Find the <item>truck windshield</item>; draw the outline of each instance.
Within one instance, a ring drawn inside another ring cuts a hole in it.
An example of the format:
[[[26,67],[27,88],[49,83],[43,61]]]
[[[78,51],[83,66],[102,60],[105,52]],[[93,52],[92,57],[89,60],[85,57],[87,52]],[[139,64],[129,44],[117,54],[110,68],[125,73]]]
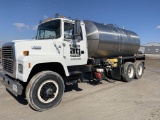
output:
[[[37,34],[36,39],[56,39],[61,37],[60,30],[61,26],[60,28],[60,20],[52,20],[54,21],[50,21],[42,24],[38,27],[38,31]]]

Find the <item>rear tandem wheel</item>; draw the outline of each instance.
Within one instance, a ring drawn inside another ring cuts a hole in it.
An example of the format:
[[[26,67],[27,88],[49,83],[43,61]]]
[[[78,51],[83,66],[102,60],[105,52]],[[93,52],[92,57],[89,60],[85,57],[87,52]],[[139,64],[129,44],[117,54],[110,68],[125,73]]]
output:
[[[135,67],[135,77],[133,78],[137,79],[140,79],[142,76],[144,72],[144,67],[143,63],[138,61],[139,62],[136,62],[134,63]]]
[[[126,62],[124,65],[123,72],[124,70],[124,74],[122,76],[123,81],[126,82],[130,82],[134,79],[135,73],[135,68],[134,64],[130,62]]]

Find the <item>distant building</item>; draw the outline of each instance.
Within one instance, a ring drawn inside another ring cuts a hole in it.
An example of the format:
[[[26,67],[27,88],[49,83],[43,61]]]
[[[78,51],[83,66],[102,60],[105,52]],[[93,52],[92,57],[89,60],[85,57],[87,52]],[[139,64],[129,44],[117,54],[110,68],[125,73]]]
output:
[[[145,54],[160,54],[160,43],[154,42],[152,42],[141,46],[139,50],[140,51]]]

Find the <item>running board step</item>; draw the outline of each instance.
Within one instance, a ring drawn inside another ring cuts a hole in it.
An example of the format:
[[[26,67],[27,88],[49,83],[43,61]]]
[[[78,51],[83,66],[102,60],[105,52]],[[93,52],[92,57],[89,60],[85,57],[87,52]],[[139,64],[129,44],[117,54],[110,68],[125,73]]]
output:
[[[76,81],[78,80],[74,80],[72,81],[66,82],[66,85],[72,85],[78,82]]]
[[[83,73],[80,71],[76,71],[68,73],[71,75],[69,76],[74,76],[78,75],[78,76]]]

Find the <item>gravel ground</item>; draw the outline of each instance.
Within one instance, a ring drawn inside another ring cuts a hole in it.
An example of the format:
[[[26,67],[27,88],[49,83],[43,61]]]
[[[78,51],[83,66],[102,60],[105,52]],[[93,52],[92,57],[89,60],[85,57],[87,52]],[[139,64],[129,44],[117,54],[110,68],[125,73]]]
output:
[[[78,87],[82,89],[82,91],[78,91],[72,90],[64,93],[63,99],[60,104],[56,107],[50,110],[42,112],[37,112],[31,109],[28,105],[27,101],[21,97],[15,98],[9,93],[8,93],[4,87],[0,83],[0,120],[41,120],[51,120],[55,119],[62,120],[103,120],[160,120],[160,59],[156,58],[157,59],[148,59],[147,57],[146,63],[146,67],[145,72],[143,76],[140,80],[135,80],[129,83],[125,83],[120,81],[116,81],[115,83],[109,83],[105,81],[102,81],[102,84],[96,85],[92,85],[85,83],[80,83]]]

